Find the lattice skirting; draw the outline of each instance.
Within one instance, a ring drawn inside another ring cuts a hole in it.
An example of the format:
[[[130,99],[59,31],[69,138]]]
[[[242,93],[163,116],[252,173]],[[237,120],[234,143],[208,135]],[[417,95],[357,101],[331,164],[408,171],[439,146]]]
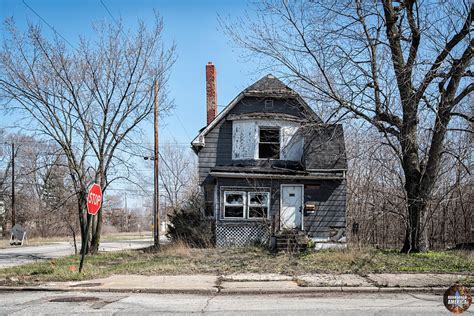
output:
[[[270,231],[268,227],[264,225],[228,225],[216,224],[216,246],[219,247],[239,247],[258,244],[268,244],[269,237],[270,235]]]

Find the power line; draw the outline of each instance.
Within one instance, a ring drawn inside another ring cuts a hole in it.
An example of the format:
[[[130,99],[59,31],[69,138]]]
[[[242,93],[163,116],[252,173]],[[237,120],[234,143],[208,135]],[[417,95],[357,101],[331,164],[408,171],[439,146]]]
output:
[[[175,109],[173,109],[173,111],[175,115],[178,120],[178,121],[183,129],[185,133],[188,138],[188,139],[192,139],[189,135],[189,134],[185,126],[181,120],[179,115],[177,113]]]
[[[169,165],[167,161],[164,158],[160,152],[158,152],[158,154],[160,158],[163,162],[167,168],[173,175],[181,184],[181,185],[185,186],[185,185],[180,178],[172,169]],[[145,157],[141,156],[140,156],[134,153],[132,153],[126,150],[117,148],[118,149],[122,151],[131,155],[132,155],[143,158]]]
[[[100,0],[100,2],[105,9],[116,24],[118,25],[118,23],[108,8],[102,0]]]
[[[54,33],[60,37],[66,42],[73,48],[76,50],[77,50],[75,46],[72,44],[61,34],[52,26],[39,14],[30,6],[24,1],[26,0],[22,0],[23,4],[28,8],[39,18],[49,27],[53,30]]]

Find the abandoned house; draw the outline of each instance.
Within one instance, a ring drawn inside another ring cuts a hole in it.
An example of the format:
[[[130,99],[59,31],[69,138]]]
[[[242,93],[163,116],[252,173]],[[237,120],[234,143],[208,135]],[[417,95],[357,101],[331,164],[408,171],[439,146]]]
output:
[[[205,213],[216,220],[216,243],[217,247],[234,246],[268,242],[270,232],[299,231],[319,244],[345,240],[346,192],[346,176],[347,165],[342,125],[325,124],[298,94],[272,75],[267,75],[244,90],[221,111],[217,114],[216,67],[210,62],[206,66],[207,124],[192,142],[192,147],[198,157],[199,179],[205,202]]]

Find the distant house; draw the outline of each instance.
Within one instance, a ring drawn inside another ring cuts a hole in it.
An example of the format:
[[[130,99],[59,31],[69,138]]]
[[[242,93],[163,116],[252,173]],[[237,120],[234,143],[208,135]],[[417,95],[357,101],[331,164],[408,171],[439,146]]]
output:
[[[325,124],[299,95],[272,75],[267,75],[241,92],[217,115],[216,74],[215,66],[210,62],[206,67],[207,124],[192,142],[192,147],[198,157],[199,180],[206,204],[205,209],[206,214],[216,219],[216,246],[240,246],[268,240],[271,226],[276,231],[300,231],[317,242],[324,242],[344,240],[346,219],[346,174],[347,166],[342,125]]]

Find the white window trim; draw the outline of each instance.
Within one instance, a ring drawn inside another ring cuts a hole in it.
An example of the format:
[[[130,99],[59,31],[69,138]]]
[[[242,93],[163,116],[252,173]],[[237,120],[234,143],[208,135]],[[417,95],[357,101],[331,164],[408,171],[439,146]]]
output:
[[[238,219],[240,220],[247,219],[246,215],[247,213],[247,206],[246,208],[247,202],[247,192],[243,191],[224,191],[223,194],[223,208],[222,212],[224,220],[225,219]],[[228,195],[229,194],[241,194],[243,198],[243,204],[242,202],[243,210],[243,217],[228,217],[224,214],[226,214],[226,206],[240,206],[240,204],[227,204],[226,199],[226,195]]]
[[[256,221],[260,221],[263,219],[270,219],[271,192],[271,187],[253,187],[231,186],[221,186],[219,190],[216,185],[216,191],[220,190],[221,201],[222,202],[218,204],[222,207],[219,211],[221,214],[221,220],[227,220],[231,221],[233,220]],[[267,217],[258,217],[248,218],[248,199],[249,193],[268,194],[268,206]],[[244,217],[225,217],[225,208],[226,204],[225,201],[226,193],[234,194],[233,193],[239,194],[242,193],[244,194]],[[258,189],[260,191],[254,191]]]
[[[250,220],[267,219],[269,218],[270,208],[270,192],[261,192],[253,191],[247,193],[248,197],[247,201],[248,201],[247,207],[247,211],[246,218]],[[249,215],[249,211],[250,207],[266,207],[267,209],[267,216],[265,217],[250,217]],[[252,194],[263,194],[267,195],[267,201],[266,205],[262,204],[250,204],[251,198],[250,200],[250,195]]]
[[[262,126],[257,126],[257,134],[256,141],[257,139],[256,145],[256,149],[255,151],[257,160],[280,160],[282,155],[282,147],[281,149],[282,143],[282,130],[281,126],[272,126],[260,125]],[[260,153],[259,154],[260,142],[260,130],[261,128],[274,129],[278,129],[279,131],[279,149],[278,158],[261,158],[259,157]]]

